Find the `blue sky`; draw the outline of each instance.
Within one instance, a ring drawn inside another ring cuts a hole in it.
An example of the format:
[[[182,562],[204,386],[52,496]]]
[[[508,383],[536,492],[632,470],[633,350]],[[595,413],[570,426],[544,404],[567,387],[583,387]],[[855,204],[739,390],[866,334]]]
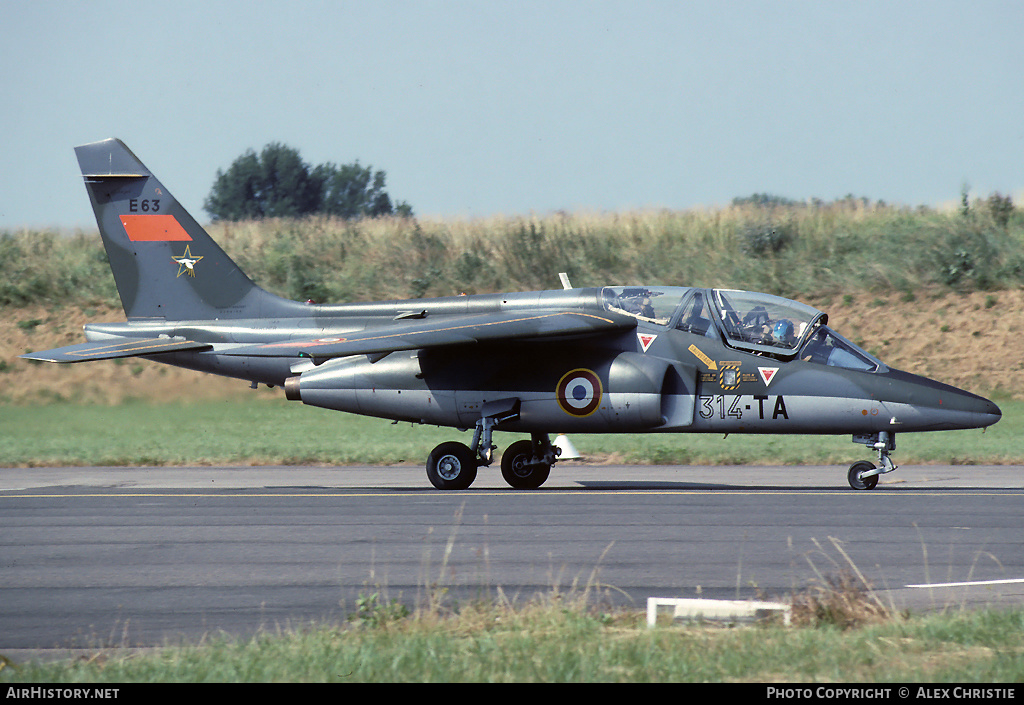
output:
[[[1017,0],[962,2],[787,1],[449,0],[151,2],[0,0],[0,134],[0,227],[95,227],[73,152],[74,145],[119,136],[198,219],[216,174],[246,150],[277,141],[298,149],[307,162],[363,163],[386,171],[390,195],[411,204],[418,215],[452,218],[572,211],[618,211],[650,207],[678,209],[727,204],[733,197],[766,192],[797,199],[854,195],[909,205],[955,203],[965,183],[976,196],[998,191],[1024,201],[1024,3]]]

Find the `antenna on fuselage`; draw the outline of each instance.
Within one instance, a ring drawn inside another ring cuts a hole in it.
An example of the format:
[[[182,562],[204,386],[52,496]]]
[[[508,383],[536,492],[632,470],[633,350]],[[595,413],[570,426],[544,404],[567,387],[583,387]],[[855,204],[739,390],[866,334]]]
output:
[[[571,289],[572,287],[570,283],[566,272],[559,273],[559,278],[564,289]]]

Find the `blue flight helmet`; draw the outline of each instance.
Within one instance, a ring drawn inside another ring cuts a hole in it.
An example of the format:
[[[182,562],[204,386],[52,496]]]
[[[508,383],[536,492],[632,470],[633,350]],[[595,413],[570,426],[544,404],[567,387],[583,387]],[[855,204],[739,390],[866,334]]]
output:
[[[772,333],[773,338],[777,341],[790,346],[794,341],[794,325],[788,320],[783,319],[778,321],[774,326]]]

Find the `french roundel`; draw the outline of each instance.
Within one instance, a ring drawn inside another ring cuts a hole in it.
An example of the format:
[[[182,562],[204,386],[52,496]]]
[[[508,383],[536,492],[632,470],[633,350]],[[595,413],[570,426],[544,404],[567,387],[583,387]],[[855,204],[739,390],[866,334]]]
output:
[[[556,392],[558,402],[561,409],[571,416],[582,417],[588,416],[596,411],[600,405],[602,392],[601,379],[592,371],[583,368],[570,371],[562,377],[558,384]]]

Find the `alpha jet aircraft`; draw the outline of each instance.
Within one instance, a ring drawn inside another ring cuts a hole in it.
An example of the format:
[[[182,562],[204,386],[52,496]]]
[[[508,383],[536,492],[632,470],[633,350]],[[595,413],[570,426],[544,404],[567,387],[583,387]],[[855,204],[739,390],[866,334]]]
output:
[[[879,463],[857,461],[848,470],[849,485],[859,490],[875,488],[880,474],[896,470],[890,457],[897,433],[986,427],[1000,420],[1000,410],[987,399],[932,380],[892,369],[830,328],[825,313],[798,302],[755,292],[670,286],[611,286],[560,290],[326,305],[293,302],[270,294],[253,283],[122,142],[112,139],[75,148],[127,321],[85,325],[86,343],[21,356],[35,360],[75,362],[136,356],[172,365],[284,388],[286,397],[309,405],[382,418],[474,430],[471,445],[448,441],[434,448],[426,461],[427,478],[438,489],[465,489],[474,481],[479,467],[492,464],[496,430],[531,434],[507,447],[499,462],[504,479],[515,489],[542,486],[560,454],[549,433],[655,433],[847,434],[877,452]]]

